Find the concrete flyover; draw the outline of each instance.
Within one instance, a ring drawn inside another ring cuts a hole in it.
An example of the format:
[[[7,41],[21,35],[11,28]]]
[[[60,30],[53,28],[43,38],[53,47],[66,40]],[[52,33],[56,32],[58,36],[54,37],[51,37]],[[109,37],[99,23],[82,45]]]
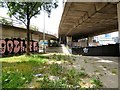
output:
[[[2,25],[2,27],[0,31],[1,36],[2,34],[1,38],[3,39],[10,38],[8,39],[15,38],[19,38],[23,39],[27,38],[26,34],[27,36],[27,30],[26,29],[13,26],[6,25]],[[42,32],[30,30],[30,40],[33,40],[38,41],[43,40],[43,33]],[[45,37],[46,40],[57,39],[57,37],[53,35],[47,34],[46,32]]]
[[[62,18],[60,22],[59,29],[59,37],[65,37],[69,36],[72,37],[73,40],[77,40],[83,38],[91,37],[97,35],[108,33],[116,31],[118,31],[118,19],[120,11],[120,6],[119,2],[66,2],[65,4],[63,13]],[[118,6],[119,9],[117,9],[117,4]]]

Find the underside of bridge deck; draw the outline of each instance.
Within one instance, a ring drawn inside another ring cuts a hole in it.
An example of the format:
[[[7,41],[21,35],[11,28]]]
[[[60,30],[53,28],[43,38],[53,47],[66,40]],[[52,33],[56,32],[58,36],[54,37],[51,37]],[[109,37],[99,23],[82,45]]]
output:
[[[118,26],[117,9],[117,2],[66,2],[63,13],[61,21],[59,27],[59,36],[72,36],[73,40],[80,39],[80,38],[84,38],[93,36],[107,33],[115,31],[118,31]]]

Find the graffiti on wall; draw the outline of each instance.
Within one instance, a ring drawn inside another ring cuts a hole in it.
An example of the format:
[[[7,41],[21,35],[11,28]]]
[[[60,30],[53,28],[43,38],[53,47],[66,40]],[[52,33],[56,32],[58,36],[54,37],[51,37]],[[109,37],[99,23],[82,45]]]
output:
[[[21,54],[26,52],[27,48],[26,49],[27,41],[23,40],[19,38],[18,39],[14,38],[15,39],[8,39],[0,40],[0,54],[3,55],[17,54]],[[30,48],[29,46],[30,52],[38,52],[39,50],[39,46],[37,41],[35,41],[31,40],[30,43]]]

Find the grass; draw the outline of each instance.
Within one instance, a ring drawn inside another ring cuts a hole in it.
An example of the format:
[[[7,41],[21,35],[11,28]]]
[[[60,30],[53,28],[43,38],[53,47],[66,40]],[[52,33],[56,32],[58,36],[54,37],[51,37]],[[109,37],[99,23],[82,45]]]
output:
[[[81,85],[78,83],[82,82],[82,79],[87,78],[90,76],[84,72],[86,71],[78,71],[74,68],[69,68],[61,66],[66,63],[62,63],[60,64],[56,62],[61,61],[65,61],[72,62],[72,56],[58,55],[55,54],[51,56],[46,56],[37,54],[33,54],[29,56],[22,55],[20,56],[15,56],[7,58],[4,58],[0,59],[0,62],[2,62],[2,87],[5,88],[26,88],[31,86],[29,85],[34,85],[30,87],[39,88],[74,88],[79,87],[80,89]],[[52,80],[51,81],[50,76],[54,77],[58,77],[58,79],[54,79]],[[96,82],[98,83],[94,83],[97,87],[101,87],[101,85],[96,85],[100,83]],[[41,74],[41,76],[34,76],[37,74]],[[50,65],[49,61],[50,62],[53,61]]]
[[[33,69],[39,67],[40,67],[47,61],[45,57],[38,55],[32,55],[28,57],[28,56],[23,55],[21,56],[16,56],[8,58],[3,58],[1,59],[2,63],[2,82],[3,82],[2,84],[3,88],[8,87],[8,88],[23,87],[23,85],[28,83],[31,82],[32,79],[34,74],[38,72]]]
[[[63,69],[64,68],[60,65],[56,63],[54,63],[50,65],[49,68],[50,69],[49,72],[50,74],[56,76],[62,73]]]

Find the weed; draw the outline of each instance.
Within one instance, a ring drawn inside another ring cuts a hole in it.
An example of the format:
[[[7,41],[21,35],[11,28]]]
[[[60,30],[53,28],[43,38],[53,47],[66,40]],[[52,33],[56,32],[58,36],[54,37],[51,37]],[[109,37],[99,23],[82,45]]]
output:
[[[83,67],[81,67],[81,70],[85,70],[85,68]]]
[[[116,76],[117,72],[115,69],[114,69],[112,69],[112,74],[115,74]]]
[[[107,68],[107,66],[103,65],[102,64],[103,68]]]
[[[22,87],[25,83],[25,82],[29,83],[32,79],[32,74],[31,73],[27,73],[23,75],[22,73],[18,72],[10,72],[8,73],[6,72],[1,73],[3,74],[2,79],[2,84],[3,88],[7,88],[5,87],[9,88],[13,88]]]
[[[89,63],[88,62],[85,58],[84,61],[85,63]]]
[[[63,67],[60,65],[56,63],[52,63],[54,64],[51,64],[49,68],[50,68],[49,73],[50,71],[50,74],[55,76],[61,74],[62,71],[63,73]]]
[[[72,60],[69,60],[69,64],[72,65],[74,64]]]
[[[48,76],[44,76],[43,80],[40,85],[41,88],[67,88],[68,86],[66,80],[62,79],[57,80],[53,81],[48,78]]]
[[[100,79],[93,78],[91,81],[91,83],[95,85],[94,87],[97,88],[99,88],[103,86],[102,81],[101,83]]]
[[[89,77],[87,76],[89,75],[84,72],[79,72],[80,79],[81,78],[82,78]]]
[[[113,68],[116,69],[117,69],[117,67]]]
[[[75,86],[79,85],[80,78],[78,73],[75,68],[73,68],[69,70],[68,71],[66,74],[67,79],[69,84],[70,84],[74,86]]]
[[[66,61],[67,59],[67,61],[70,60],[71,60],[71,56],[67,55],[60,55],[52,54],[54,55],[50,56],[49,55],[50,59],[55,59],[57,61],[61,61],[62,60]]]
[[[93,71],[96,72],[96,73],[100,71],[98,70]]]

